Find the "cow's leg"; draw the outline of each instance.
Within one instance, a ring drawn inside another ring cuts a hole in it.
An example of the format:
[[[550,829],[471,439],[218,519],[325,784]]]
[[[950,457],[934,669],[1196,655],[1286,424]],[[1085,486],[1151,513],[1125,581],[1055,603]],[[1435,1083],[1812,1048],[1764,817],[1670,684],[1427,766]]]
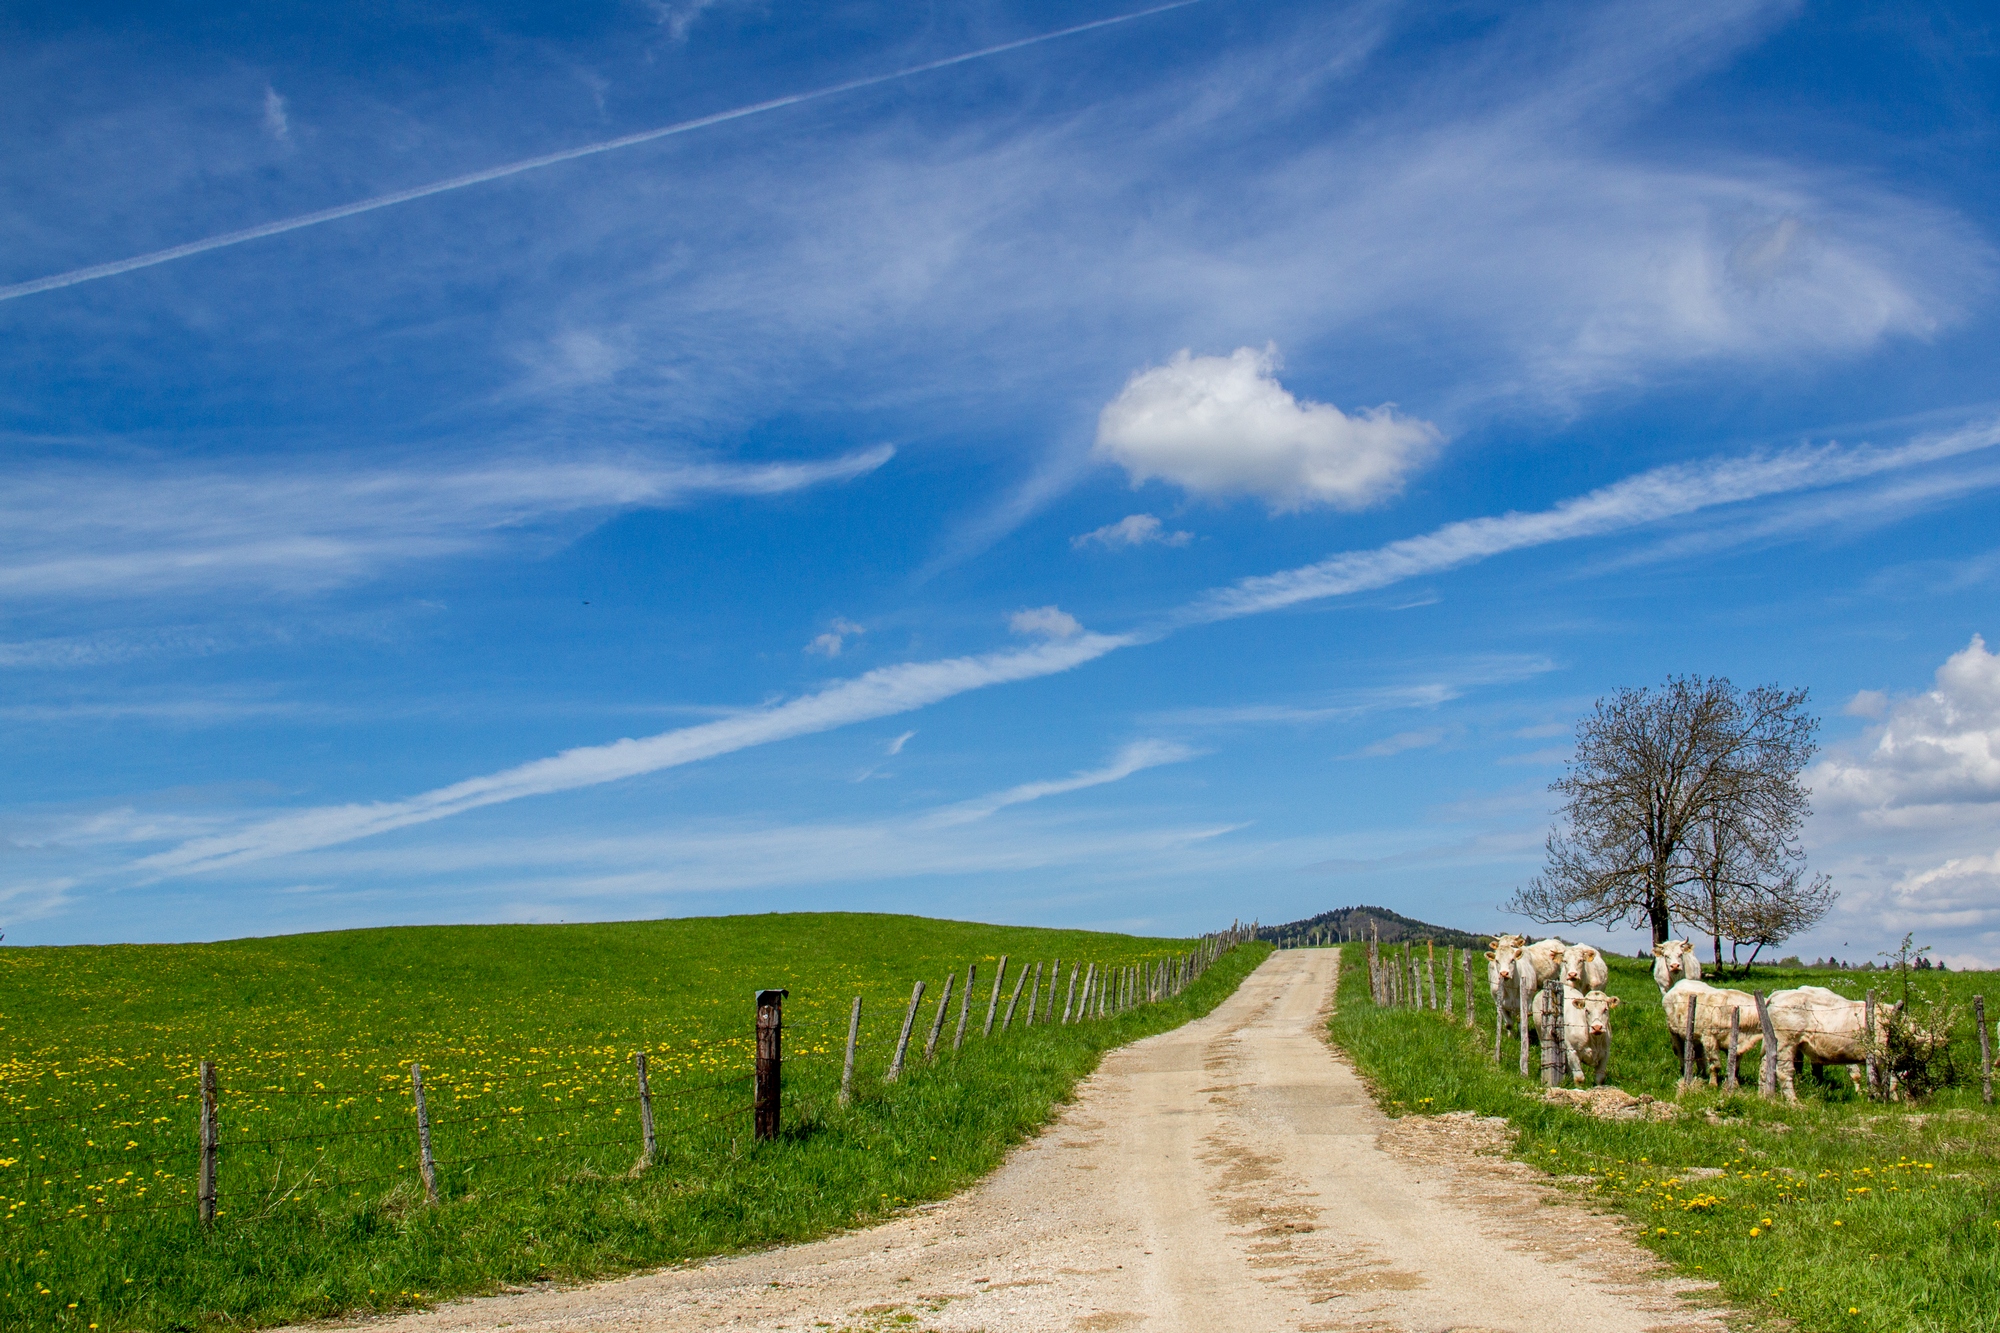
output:
[[[1781,1046],[1778,1054],[1777,1073],[1779,1081],[1785,1100],[1794,1104],[1798,1101],[1795,1085],[1796,1072],[1802,1060],[1803,1052],[1795,1046],[1789,1048]]]

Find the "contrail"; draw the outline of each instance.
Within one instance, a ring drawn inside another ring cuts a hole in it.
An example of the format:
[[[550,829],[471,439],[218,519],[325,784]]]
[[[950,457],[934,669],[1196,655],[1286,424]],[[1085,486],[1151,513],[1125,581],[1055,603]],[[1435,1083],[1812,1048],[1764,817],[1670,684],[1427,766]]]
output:
[[[1197,4],[1203,0],[1173,0],[1159,5],[901,68],[895,71],[850,80],[595,143],[523,159],[430,183],[195,241],[117,261],[81,268],[0,288],[0,300],[9,300],[112,276],[520,174],[874,86],[1133,21]]]

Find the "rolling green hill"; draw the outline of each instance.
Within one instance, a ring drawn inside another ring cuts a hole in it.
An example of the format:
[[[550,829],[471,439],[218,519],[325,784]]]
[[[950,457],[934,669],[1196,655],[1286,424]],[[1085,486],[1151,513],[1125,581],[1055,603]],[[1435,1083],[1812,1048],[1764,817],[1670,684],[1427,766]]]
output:
[[[1259,927],[1257,937],[1285,948],[1368,940],[1378,932],[1382,942],[1432,941],[1441,946],[1486,949],[1491,936],[1426,923],[1378,906],[1357,906],[1338,909],[1281,925]]]
[[[1257,944],[1227,952],[1183,995],[1084,1023],[1059,1023],[1072,963],[1149,970],[1195,943],[861,914],[794,914],[588,925],[397,928],[189,945],[0,949],[0,1327],[114,1329],[249,1325],[416,1304],[509,1282],[595,1275],[809,1236],[962,1188],[1042,1123],[1105,1049],[1205,1012],[1267,951]],[[755,990],[786,988],[785,1129],[774,1142],[753,1141],[749,1114]],[[196,1217],[200,1060],[216,1062],[220,1137],[216,1225],[205,1233]],[[424,1202],[410,1063],[421,1062],[441,1203]],[[643,1169],[634,1053],[647,1051],[660,1154]],[[916,980],[929,985],[902,1079],[882,1082]],[[850,1005],[864,1000],[854,1101],[836,1099]],[[1022,964],[1045,966],[1032,1027],[1024,992],[1011,1031],[1001,1027]],[[947,975],[957,979],[934,1063],[922,1053]],[[952,1052],[967,965],[979,969],[962,1052]],[[981,1035],[1000,956],[1010,957],[993,1036]],[[1047,969],[1060,958],[1065,979],[1051,1001]]]

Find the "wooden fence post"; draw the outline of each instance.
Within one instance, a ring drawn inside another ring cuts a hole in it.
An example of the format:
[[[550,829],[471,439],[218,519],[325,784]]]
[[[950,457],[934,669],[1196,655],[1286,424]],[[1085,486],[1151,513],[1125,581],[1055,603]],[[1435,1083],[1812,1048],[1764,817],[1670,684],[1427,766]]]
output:
[[[1454,977],[1455,965],[1454,949],[1448,946],[1445,957],[1443,970],[1444,974],[1443,1000],[1440,1010],[1448,1017],[1455,1013]]]
[[[1565,1022],[1563,984],[1559,975],[1543,984],[1542,995],[1546,1005],[1547,1019],[1540,1027],[1543,1082],[1550,1087],[1556,1087],[1566,1082],[1567,1053],[1562,1031]]]
[[[1078,966],[1072,963],[1069,975],[1067,991],[1061,1021],[1066,1026],[1071,1020],[1071,1014],[1076,996],[1078,977]],[[1053,1004],[1053,995],[1051,1001],[1051,1008]]]
[[[945,983],[939,997],[933,1022],[929,1031],[924,1051],[924,1058],[928,1061],[934,1060],[936,1047],[947,1013],[955,978],[955,973],[947,973]]]
[[[1034,975],[1029,987],[1029,1001],[1024,1023],[1024,1027],[1032,1027],[1035,1021],[1039,1000],[1040,985],[1043,974],[1043,965],[1038,961],[1034,966]]]
[[[1042,1017],[1044,1022],[1053,1022],[1055,1018],[1055,996],[1061,972],[1061,960],[1057,957],[1049,967],[1046,1005]]]
[[[640,1051],[635,1054],[635,1062],[642,1131],[642,1155],[640,1163],[641,1168],[652,1165],[656,1154],[656,1139],[648,1072],[647,1052]]]
[[[1764,1097],[1775,1097],[1778,1090],[1778,1058],[1776,1033],[1769,1013],[1766,992],[1760,990],[1753,992],[1758,1014],[1763,1047],[1760,1073],[1759,1094]]]
[[[1680,1085],[1682,1091],[1694,1086],[1697,1064],[1697,1038],[1696,1034],[1697,996],[1689,995],[1685,1009],[1682,1074]]]
[[[1009,1030],[1029,971],[1025,964],[1017,973],[1017,979],[1009,1000],[1001,1026],[1003,1033]]]
[[[1739,1074],[1740,1028],[1741,1010],[1740,1006],[1732,1006],[1730,1012],[1730,1020],[1725,1085],[1726,1090],[1735,1091],[1740,1087]]]
[[[1527,975],[1522,976],[1522,964],[1527,961],[1523,958],[1516,965],[1517,1018],[1519,1029],[1519,1074],[1525,1078],[1530,1072],[1529,1048],[1530,1044],[1530,1012],[1532,987],[1528,983],[1532,981],[1532,964]]]
[[[842,1106],[850,1105],[852,1098],[852,1084],[862,1009],[862,996],[856,996],[852,1002],[849,1029],[846,1043],[838,1102]]]
[[[781,1116],[782,1081],[782,1004],[789,992],[784,989],[766,989],[756,992],[756,1051],[754,1108],[753,1112],[754,1136],[757,1140],[773,1140],[778,1136]]]
[[[1866,992],[1864,1006],[1865,1024],[1864,1049],[1866,1053],[1865,1064],[1865,1080],[1868,1098],[1880,1100],[1880,1087],[1876,1040],[1876,1006],[1874,989]]]
[[[1464,951],[1463,964],[1465,1003],[1465,1020],[1469,1031],[1478,1031],[1475,1003],[1474,972],[1472,957],[1473,951],[1469,948]]]
[[[427,1201],[433,1204],[438,1203],[435,1168],[426,1103],[422,1084],[421,1065],[413,1061],[410,1069],[420,1148],[420,1169]]]
[[[198,1212],[200,1223],[205,1227],[213,1227],[216,1210],[216,1182],[219,1148],[216,1069],[212,1060],[202,1060],[199,1067],[200,1118],[199,1125],[200,1159],[198,1181]]]
[[[961,1008],[955,1031],[953,1051],[961,1050],[963,1042],[969,1014],[969,1006],[976,978],[976,963],[968,965],[967,978],[961,994]]]
[[[1495,1023],[1493,1060],[1497,1065],[1503,1058],[1505,1005],[1504,987],[1501,992],[1495,996]]]
[[[992,990],[981,1036],[989,1037],[995,1021],[1008,961],[1008,955],[1001,955],[994,979]]]
[[[902,1070],[913,1025],[926,985],[921,979],[914,984],[912,996],[900,1032],[890,1067],[884,1078],[885,1083],[896,1082]]]
[[[1992,1076],[1993,1060],[1983,995],[1975,995],[1973,999],[1981,1053],[1982,1089],[1983,1102],[1990,1105],[1993,1101]]]

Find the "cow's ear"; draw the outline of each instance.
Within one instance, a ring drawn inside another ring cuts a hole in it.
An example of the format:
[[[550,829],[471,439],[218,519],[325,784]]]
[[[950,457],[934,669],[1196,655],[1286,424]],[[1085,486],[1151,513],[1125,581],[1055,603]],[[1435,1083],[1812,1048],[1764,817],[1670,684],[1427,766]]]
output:
[[[1585,1001],[1580,998],[1575,998],[1570,1001],[1572,1007],[1581,1008],[1585,1007]]]
[[[1618,1007],[1622,1002],[1619,997],[1612,996],[1607,998],[1607,1007]]]
[[[1494,960],[1498,957],[1494,950],[1489,950],[1485,952],[1485,957],[1489,960]]]

